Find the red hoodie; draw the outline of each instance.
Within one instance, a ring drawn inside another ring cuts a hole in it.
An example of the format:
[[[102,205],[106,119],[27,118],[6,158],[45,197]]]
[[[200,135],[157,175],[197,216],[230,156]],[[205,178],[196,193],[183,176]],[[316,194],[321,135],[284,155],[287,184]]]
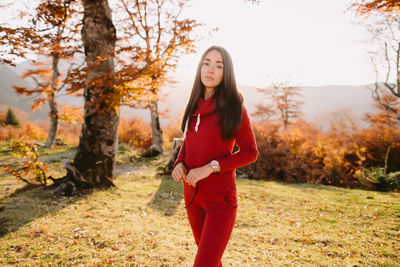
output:
[[[213,160],[217,160],[220,165],[220,173],[213,173],[207,177],[197,182],[198,187],[206,191],[222,190],[236,188],[235,169],[256,161],[258,153],[256,144],[247,111],[243,105],[242,121],[241,125],[235,132],[231,140],[222,140],[221,126],[218,125],[219,116],[217,112],[214,112],[216,107],[215,100],[211,97],[206,100],[200,97],[196,110],[192,115],[193,117],[188,126],[185,139],[174,166],[181,162],[185,164],[187,171],[194,168],[200,167],[209,163]],[[232,154],[235,140],[239,150]]]

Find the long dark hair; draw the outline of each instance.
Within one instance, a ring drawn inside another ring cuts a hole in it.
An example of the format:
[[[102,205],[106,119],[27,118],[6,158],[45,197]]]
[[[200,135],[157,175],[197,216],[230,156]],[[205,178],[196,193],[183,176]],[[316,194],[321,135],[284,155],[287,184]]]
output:
[[[184,132],[186,121],[191,119],[191,115],[195,111],[198,102],[201,97],[204,97],[205,88],[201,81],[201,68],[205,57],[210,51],[215,50],[221,53],[224,65],[223,70],[223,77],[221,82],[214,90],[213,98],[216,102],[216,110],[219,115],[219,125],[221,125],[221,132],[223,140],[230,140],[240,125],[242,120],[242,107],[243,99],[242,95],[238,92],[234,72],[232,60],[230,55],[223,47],[217,46],[212,46],[204,52],[198,65],[194,82],[189,100],[184,113],[181,125],[181,130]]]

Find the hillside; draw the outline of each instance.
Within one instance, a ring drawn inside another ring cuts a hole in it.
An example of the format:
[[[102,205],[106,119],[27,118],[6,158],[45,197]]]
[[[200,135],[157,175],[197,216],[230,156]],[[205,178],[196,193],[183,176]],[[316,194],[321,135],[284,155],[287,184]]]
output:
[[[28,118],[23,118],[32,121],[39,119],[47,119],[47,114],[49,109],[45,104],[42,109],[31,112],[31,106],[34,101],[24,96],[18,96],[12,86],[15,85],[30,87],[32,86],[32,84],[20,78],[13,68],[5,65],[0,64],[0,104],[15,107],[29,114]]]
[[[25,266],[55,265],[152,266],[192,266],[196,252],[196,248],[183,204],[181,184],[174,182],[170,176],[157,174],[157,170],[165,164],[166,156],[152,160],[141,160],[131,163],[119,157],[114,181],[117,187],[107,190],[98,190],[87,196],[54,199],[50,192],[36,189],[1,198],[0,209],[1,234],[0,241],[0,265]],[[238,215],[231,239],[223,257],[223,266],[399,266],[400,244],[400,205],[398,193],[384,193],[360,190],[353,190],[329,186],[302,184],[290,184],[250,180],[238,178]],[[49,172],[57,177],[63,174],[61,159],[71,157],[71,150],[64,152],[60,151],[53,157],[46,157],[46,161],[50,166]],[[1,173],[0,191],[10,187],[11,177]]]
[[[328,85],[326,86],[316,86],[312,87],[308,86],[301,87],[304,104],[302,107],[305,119],[311,121],[313,120],[324,121],[326,116],[333,112],[346,109],[352,113],[355,119],[361,121],[365,112],[375,112],[371,95],[370,85],[353,86],[341,85]],[[162,88],[162,93],[165,97],[165,101],[160,103],[160,111],[169,111],[169,117],[161,119],[162,125],[167,125],[171,118],[180,118],[187,103],[189,97],[192,84],[192,77],[185,76],[176,72],[176,83],[168,85]],[[16,73],[22,73],[24,68],[27,68],[28,64],[22,62],[13,70],[0,64],[0,76],[1,80],[0,103],[14,106],[24,111],[29,112],[32,101],[27,100],[20,96],[17,96],[12,87],[13,84],[28,85],[26,81],[21,80]],[[239,90],[243,95],[245,100],[245,104],[250,114],[255,111],[255,105],[261,103],[268,103],[268,97],[261,93],[254,86],[239,85]],[[121,107],[121,116],[127,118],[135,116],[139,116],[146,121],[150,121],[150,114],[148,110],[136,110],[126,107]],[[59,103],[74,105],[83,105],[83,98],[63,95],[57,99]],[[47,119],[48,108],[45,104],[42,109],[31,114],[29,120],[43,119]]]
[[[371,85],[350,86],[346,85],[328,85],[326,86],[307,86],[301,87],[301,92],[304,96],[300,99],[305,102],[301,108],[304,114],[304,118],[309,121],[318,120],[321,124],[330,113],[344,110],[348,110],[353,116],[356,121],[361,121],[365,113],[371,113],[376,112],[373,106],[373,101],[370,89]],[[171,117],[180,117],[183,112],[189,98],[192,82],[187,77],[183,77],[180,81],[163,89],[163,91],[167,96],[166,102],[160,104],[160,110],[169,110]],[[268,97],[258,91],[256,87],[238,84],[238,89],[243,95],[245,104],[250,114],[256,110],[255,106],[260,103],[267,103],[270,101]],[[148,111],[139,111],[131,114],[139,114],[148,121],[150,120],[150,115]],[[164,119],[164,125],[169,121]]]

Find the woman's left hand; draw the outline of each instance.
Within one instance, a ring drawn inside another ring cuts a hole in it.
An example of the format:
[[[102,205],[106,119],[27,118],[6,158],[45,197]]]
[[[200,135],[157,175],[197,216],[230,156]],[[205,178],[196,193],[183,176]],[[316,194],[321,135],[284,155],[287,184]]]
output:
[[[208,164],[204,165],[204,166],[196,168],[190,170],[186,177],[186,181],[191,185],[194,187],[195,187],[197,182],[207,177],[212,173],[213,173],[213,168]]]

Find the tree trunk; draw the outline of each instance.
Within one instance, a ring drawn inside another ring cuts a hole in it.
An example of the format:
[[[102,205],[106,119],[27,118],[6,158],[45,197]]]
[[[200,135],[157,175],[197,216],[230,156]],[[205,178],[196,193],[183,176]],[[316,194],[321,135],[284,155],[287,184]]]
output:
[[[184,140],[183,138],[173,138],[173,146],[172,151],[171,151],[169,160],[166,167],[164,169],[165,174],[171,174],[173,170],[173,166],[179,154],[181,148],[183,144]]]
[[[160,126],[158,108],[158,102],[154,100],[152,101],[151,101],[148,107],[149,107],[151,115],[151,120],[152,134],[153,144],[148,148],[140,155],[143,157],[154,157],[159,155],[163,153],[163,146],[162,131]]]
[[[158,108],[158,103],[156,100],[152,100],[154,101],[151,101],[149,106],[151,114],[151,122],[152,132],[153,146],[155,146],[160,153],[163,153],[163,146],[162,131],[160,125],[159,115]]]
[[[55,99],[55,93],[57,90],[56,86],[56,81],[58,78],[60,74],[58,68],[59,59],[59,55],[58,54],[54,54],[52,58],[52,66],[53,72],[51,86],[53,92],[49,97],[48,101],[50,109],[49,115],[50,119],[50,128],[48,136],[46,140],[45,147],[50,149],[54,142],[56,136],[58,124],[58,114],[57,105]]]
[[[400,43],[398,43],[398,46],[396,51],[397,57],[397,64],[396,64],[397,66],[396,71],[397,72],[396,75],[397,73],[396,82],[397,91],[395,92],[398,94],[394,96],[399,97],[400,97]]]
[[[88,69],[87,78],[88,83],[84,91],[84,97],[85,101],[84,110],[84,119],[78,148],[75,155],[73,165],[76,169],[93,187],[97,187],[113,185],[111,180],[117,151],[118,140],[117,139],[117,132],[119,121],[117,108],[110,108],[106,101],[108,97],[113,97],[112,81],[112,76],[114,69],[114,65],[113,52],[115,48],[116,36],[116,31],[111,19],[111,11],[107,0],[83,0],[84,12],[82,35]]]
[[[50,108],[49,117],[50,115],[50,128],[48,136],[46,140],[45,147],[47,148],[51,148],[54,142],[56,136],[58,124],[58,113],[55,100],[54,94],[52,94],[52,95],[48,100],[48,101]]]

